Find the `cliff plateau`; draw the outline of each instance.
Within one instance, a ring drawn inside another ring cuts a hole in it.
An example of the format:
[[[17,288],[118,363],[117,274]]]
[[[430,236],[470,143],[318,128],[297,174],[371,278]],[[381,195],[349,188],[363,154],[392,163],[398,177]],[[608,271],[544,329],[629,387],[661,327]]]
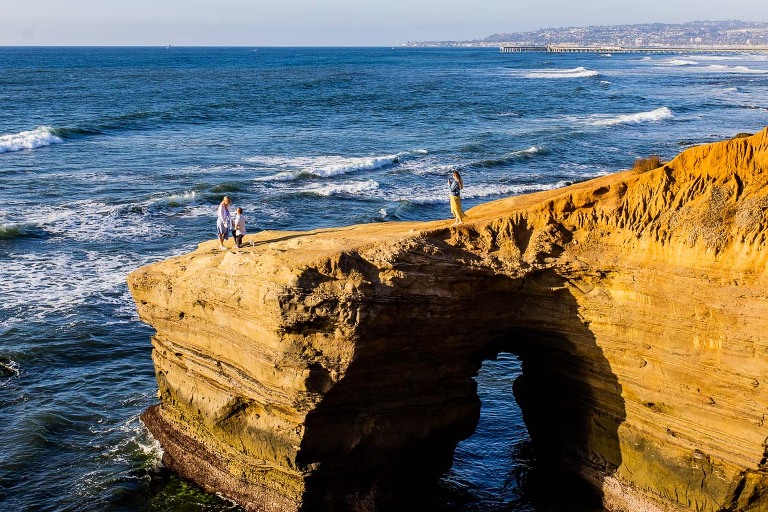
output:
[[[468,210],[468,222],[454,227],[450,221],[377,223],[303,232],[266,231],[247,237],[255,246],[218,252],[218,241],[203,242],[194,252],[137,269],[127,277],[141,319],[154,327],[153,354],[160,399],[141,418],[164,448],[163,462],[173,471],[254,511],[343,510],[366,511],[394,509],[408,500],[408,491],[430,485],[451,466],[455,444],[474,433],[481,405],[473,378],[484,361],[508,351],[517,355],[523,366],[513,390],[539,457],[575,472],[601,494],[604,507],[612,511],[768,511],[768,246],[768,128],[754,135],[689,148],[665,165],[649,171],[629,170],[554,190],[488,202]]]

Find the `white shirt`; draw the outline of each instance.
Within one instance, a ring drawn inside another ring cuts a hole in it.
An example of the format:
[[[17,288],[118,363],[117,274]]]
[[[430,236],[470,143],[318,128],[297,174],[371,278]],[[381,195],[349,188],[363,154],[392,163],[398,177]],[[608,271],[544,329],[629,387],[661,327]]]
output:
[[[240,214],[236,214],[233,221],[236,231],[236,235],[242,235],[246,234],[245,224],[245,220],[246,220],[244,216]]]

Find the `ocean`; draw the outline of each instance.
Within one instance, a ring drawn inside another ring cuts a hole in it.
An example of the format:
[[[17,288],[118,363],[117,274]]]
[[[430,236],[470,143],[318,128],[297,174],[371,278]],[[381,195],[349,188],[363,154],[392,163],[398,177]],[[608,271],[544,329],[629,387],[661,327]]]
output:
[[[150,338],[154,330],[139,321],[124,278],[135,268],[194,250],[199,242],[215,239],[215,209],[224,194],[245,211],[249,230],[305,230],[362,223],[449,219],[447,175],[456,168],[464,176],[464,209],[495,199],[557,187],[630,168],[636,159],[656,155],[666,161],[690,146],[758,131],[768,125],[768,54],[503,54],[493,48],[362,48],[0,47],[0,511],[239,511],[236,505],[172,475],[160,463],[161,449],[139,422],[139,414],[157,401]],[[513,355],[485,363],[477,379],[483,406],[477,434],[458,445],[454,466],[436,491],[440,510],[554,512],[586,510],[556,478],[537,486],[529,438],[510,389],[521,368]]]

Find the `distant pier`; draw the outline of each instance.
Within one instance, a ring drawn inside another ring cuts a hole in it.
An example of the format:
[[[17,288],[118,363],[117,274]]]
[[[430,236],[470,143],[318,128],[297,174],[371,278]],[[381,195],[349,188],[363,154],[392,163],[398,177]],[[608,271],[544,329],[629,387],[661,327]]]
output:
[[[603,54],[614,53],[707,53],[720,52],[741,53],[768,52],[768,46],[723,47],[719,46],[625,46],[581,46],[561,45],[531,46],[523,45],[503,45],[499,47],[501,53],[543,52],[552,53],[599,53]]]

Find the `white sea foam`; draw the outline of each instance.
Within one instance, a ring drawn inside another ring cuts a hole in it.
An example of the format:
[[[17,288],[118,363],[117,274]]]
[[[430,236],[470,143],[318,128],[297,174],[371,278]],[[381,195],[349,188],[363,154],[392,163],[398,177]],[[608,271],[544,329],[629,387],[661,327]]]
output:
[[[334,195],[347,196],[359,196],[361,195],[370,196],[372,192],[379,190],[379,185],[376,181],[370,180],[366,181],[325,184],[311,184],[300,189],[302,192],[314,194],[321,196],[330,196]]]
[[[75,255],[66,253],[49,254],[44,259],[33,253],[13,254],[11,259],[5,263],[0,271],[0,281],[2,281],[3,301],[0,310],[24,311],[24,318],[10,318],[10,321],[44,320],[48,315],[55,314],[63,315],[68,312],[75,314],[78,305],[83,304],[96,293],[111,290],[123,285],[125,270],[136,264],[123,254],[109,254],[91,251],[84,254]]]
[[[599,72],[581,67],[569,69],[540,70],[530,71],[524,76],[527,78],[541,78],[548,79],[552,78],[556,79],[571,78],[582,78],[598,76]]]
[[[349,196],[390,201],[407,201],[418,204],[438,204],[447,202],[448,192],[447,185],[443,187],[443,181],[431,179],[422,185],[412,185],[408,187],[396,187],[384,190],[380,189],[378,183],[374,181],[328,184],[315,184],[299,188],[292,187],[285,189],[293,193],[308,193],[320,196]],[[555,184],[500,185],[496,184],[469,186],[462,191],[462,198],[475,198],[514,195],[564,186],[566,182],[559,182]],[[380,209],[381,218],[386,218],[387,214],[386,209]]]
[[[502,195],[517,195],[546,190],[550,190],[566,186],[569,182],[561,181],[556,183],[546,184],[507,185],[486,185],[474,186],[469,190],[465,189],[466,193],[462,190],[462,195],[467,198],[481,198]]]
[[[172,194],[153,199],[152,198],[151,203],[158,204],[163,204],[171,206],[177,206],[190,204],[195,202],[198,198],[198,194],[194,191]]]
[[[571,176],[576,180],[582,180],[586,178],[592,178],[607,175],[616,172],[616,170],[608,167],[589,164],[561,164],[558,168],[558,174],[567,176]],[[618,148],[605,148],[606,151],[619,151]]]
[[[0,210],[0,238],[6,237],[11,238],[19,234],[41,229],[45,226],[52,225],[71,217],[74,213],[64,208],[52,207],[39,207],[33,212],[25,213],[21,207],[14,208],[15,204],[6,203],[7,209]]]
[[[247,161],[279,172],[271,176],[255,178],[255,181],[275,180],[280,181],[296,179],[303,175],[310,175],[320,177],[331,177],[353,173],[361,171],[373,170],[400,162],[400,159],[410,155],[419,154],[425,154],[427,150],[416,150],[418,151],[377,156],[359,157],[350,157],[334,155],[307,157],[250,157]]]
[[[140,425],[140,429],[135,429],[133,440],[143,456],[148,457],[153,470],[157,470],[162,467],[162,463],[163,449],[159,441],[154,438],[144,424],[137,419],[137,423]]]
[[[61,138],[55,135],[52,128],[48,126],[41,126],[33,130],[20,132],[14,134],[0,135],[0,153],[10,152],[28,149],[33,149],[51,145],[51,144],[63,142]]]
[[[68,204],[64,206],[50,209],[42,208],[35,214],[34,218],[39,224],[40,228],[57,238],[73,239],[77,241],[89,241],[96,237],[108,238],[117,241],[131,242],[137,238],[151,239],[160,237],[169,234],[161,222],[153,222],[144,215],[139,213],[131,215],[121,214],[127,205],[119,205],[90,200],[80,200]],[[137,209],[141,209],[142,204],[136,204]]]
[[[730,66],[717,64],[714,64],[701,68],[702,70],[720,73],[752,74],[763,74],[768,73],[768,70],[750,68],[745,66]]]
[[[443,158],[431,155],[425,158],[408,162],[408,172],[416,176],[432,177],[436,175],[441,175],[447,177],[452,171],[456,170],[456,165],[446,164]]]
[[[554,183],[546,184],[487,184],[468,186],[462,190],[462,199],[482,198],[494,196],[508,196],[517,195],[559,188],[567,185],[566,180]],[[448,197],[447,189],[439,188],[432,188],[430,189],[417,189],[399,190],[400,194],[394,193],[392,199],[397,200],[407,200],[413,203],[420,204],[434,204],[447,203]]]
[[[496,159],[492,158],[481,162],[481,163],[504,162],[515,160],[519,160],[522,158],[529,158],[538,154],[546,153],[546,149],[540,146],[531,146],[525,149],[512,151],[504,154]],[[440,173],[449,173],[455,168],[449,167],[445,169],[439,169]]]
[[[654,110],[636,113],[615,115],[598,114],[592,115],[587,118],[587,123],[596,126],[612,126],[622,124],[635,124],[649,122],[657,122],[674,118],[674,114],[672,110],[667,107],[661,107]]]
[[[4,360],[0,359],[0,368],[2,369],[2,373],[8,375],[13,376],[17,376],[21,373],[20,366],[16,361],[8,359],[9,360]],[[0,389],[9,381],[1,378],[0,378]]]
[[[672,66],[687,66],[699,64],[698,63],[697,61],[682,59],[670,59],[664,62],[664,63],[669,65]]]
[[[194,217],[206,215],[215,215],[215,206],[199,202],[199,194],[194,191],[164,193],[136,203],[119,204],[87,199],[54,206],[42,205],[28,215],[24,211],[23,220],[12,221],[7,212],[0,210],[0,235],[4,232],[20,231],[25,232],[38,230],[56,239],[66,239],[84,242],[92,240],[96,236],[114,241],[131,242],[139,238],[146,240],[157,239],[172,234],[165,220],[169,215],[177,216]]]
[[[130,303],[125,286],[125,275],[128,270],[149,262],[150,255],[141,255],[126,251],[110,251],[96,248],[90,249],[88,243],[94,240],[132,242],[138,238],[151,240],[173,233],[165,221],[165,214],[150,211],[150,216],[142,212],[152,201],[144,201],[144,207],[133,208],[137,205],[112,205],[90,200],[84,200],[56,206],[39,206],[30,217],[13,223],[8,216],[7,211],[20,212],[18,208],[0,211],[0,223],[8,230],[8,225],[17,226],[17,230],[27,233],[39,232],[50,240],[50,248],[42,253],[9,253],[10,257],[0,268],[0,316],[8,316],[10,323],[43,320],[50,314],[62,316],[76,313],[78,308],[100,295],[99,301],[110,301],[103,294],[113,295],[115,291],[124,290],[120,302]],[[57,249],[74,245],[77,250]],[[178,253],[191,249],[180,245]],[[210,205],[206,213],[212,215]],[[61,245],[60,241],[66,241],[67,245]]]
[[[146,427],[141,421],[140,416],[136,415],[128,419],[114,424],[109,417],[101,418],[88,428],[94,439],[107,442],[98,444],[92,447],[100,450],[100,456],[114,462],[128,463],[135,467],[138,459],[142,461],[142,467],[151,471],[156,471],[162,468],[163,449],[159,442],[154,438]],[[76,494],[86,497],[93,495],[95,488],[97,494],[101,492],[99,488],[109,485],[103,472],[98,469],[85,474],[75,489]],[[135,405],[146,407],[147,402],[151,403],[151,399],[143,396],[141,401]]]

